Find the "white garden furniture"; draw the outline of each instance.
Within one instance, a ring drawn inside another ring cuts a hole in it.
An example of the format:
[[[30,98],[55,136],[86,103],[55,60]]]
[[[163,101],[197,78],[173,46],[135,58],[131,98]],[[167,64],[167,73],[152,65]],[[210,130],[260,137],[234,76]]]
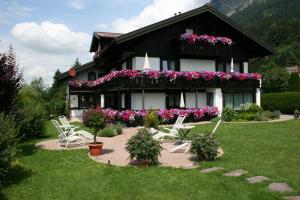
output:
[[[93,135],[90,133],[86,131],[82,130],[75,131],[75,129],[79,128],[79,126],[71,125],[68,121],[65,116],[59,116],[59,120],[61,123],[61,127],[64,131],[68,131],[70,135],[76,135],[82,137],[83,137],[88,140],[93,141]]]
[[[178,138],[178,129],[183,127],[183,121],[185,120],[185,116],[178,116],[178,117],[175,123],[172,128],[173,129],[165,128],[166,129],[170,131],[168,133],[157,130],[153,128],[152,128],[149,130],[152,135],[153,133],[153,138],[157,140],[162,140],[166,137],[169,137],[173,139],[173,140],[177,138]]]
[[[183,141],[183,143],[177,146],[170,151],[172,153],[173,153],[179,150],[180,149],[186,148],[185,149],[184,153],[185,152],[186,153],[190,150],[191,146],[191,142],[192,144],[191,140],[190,140],[186,139],[188,140]],[[221,119],[220,119],[214,128],[210,135],[212,136],[215,133],[221,122]]]
[[[62,128],[56,120],[51,120],[52,123],[55,127],[59,134],[58,138],[58,142],[57,143],[59,148],[68,149],[68,147],[69,143],[73,143],[81,145],[85,145],[85,142],[83,137],[75,135],[69,134],[69,132],[62,129]]]
[[[60,122],[61,122],[62,125],[60,126],[64,129],[71,129],[71,128],[75,130],[75,129],[79,128],[79,126],[73,125],[70,124],[66,117],[62,115],[63,116],[60,116],[58,117]]]

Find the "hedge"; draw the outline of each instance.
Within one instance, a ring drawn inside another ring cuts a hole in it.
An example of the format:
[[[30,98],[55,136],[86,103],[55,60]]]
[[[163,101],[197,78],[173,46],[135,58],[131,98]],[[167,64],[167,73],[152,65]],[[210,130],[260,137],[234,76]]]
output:
[[[271,93],[263,94],[261,98],[261,105],[263,108],[263,109],[272,111],[276,110],[280,110],[282,112],[280,113],[289,114],[293,114],[296,109],[300,110],[300,92],[286,92],[284,93]]]

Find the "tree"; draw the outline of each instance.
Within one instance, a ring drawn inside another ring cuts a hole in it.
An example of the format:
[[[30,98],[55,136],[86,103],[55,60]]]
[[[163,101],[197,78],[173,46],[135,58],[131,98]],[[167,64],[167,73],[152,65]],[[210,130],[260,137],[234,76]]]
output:
[[[288,87],[288,91],[294,92],[299,91],[300,91],[300,79],[299,74],[294,72],[293,74],[292,72],[288,81],[289,85]]]
[[[16,62],[16,58],[15,53],[12,46],[10,46],[8,52],[0,53],[0,112],[3,112],[7,114],[13,114],[15,109],[16,109],[15,104],[16,106],[16,98],[20,89],[22,81],[22,73],[20,70],[19,66]]]
[[[288,87],[289,74],[285,69],[277,67],[273,67],[266,70],[262,70],[261,72],[263,76],[262,81],[262,88],[264,92],[283,92],[287,91]]]
[[[80,63],[78,58],[77,57],[73,65],[71,66],[76,68],[81,67],[81,63]]]

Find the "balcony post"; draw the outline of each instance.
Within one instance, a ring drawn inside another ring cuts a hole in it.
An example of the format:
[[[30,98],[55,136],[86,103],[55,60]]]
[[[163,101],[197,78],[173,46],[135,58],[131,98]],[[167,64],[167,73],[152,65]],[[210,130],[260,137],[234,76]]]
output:
[[[198,92],[196,88],[195,90],[195,108],[199,107],[198,106]]]
[[[142,89],[142,108],[144,111],[145,107],[145,100],[144,93],[144,89]]]

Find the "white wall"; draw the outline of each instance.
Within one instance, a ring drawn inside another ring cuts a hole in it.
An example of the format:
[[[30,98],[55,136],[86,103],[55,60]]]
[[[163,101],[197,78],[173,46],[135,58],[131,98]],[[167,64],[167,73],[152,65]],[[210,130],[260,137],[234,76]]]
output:
[[[132,60],[132,69],[135,70],[143,70],[144,62],[145,58],[143,57],[133,57]],[[149,61],[149,62],[151,69],[156,70],[160,70],[160,58],[154,57],[148,57]]]
[[[94,71],[96,73],[96,77],[98,80],[98,73],[102,72],[98,69],[93,69],[86,71],[82,72],[78,72],[75,77],[72,77],[71,80],[88,80],[88,73],[92,71]]]
[[[166,107],[165,104],[165,93],[144,93],[145,105],[145,109],[162,109]],[[134,110],[141,110],[142,108],[142,93],[132,93],[131,96],[131,108]]]
[[[83,110],[71,110],[71,120],[73,121],[82,120]]]
[[[216,88],[212,90],[214,97],[213,105],[218,108],[219,114],[220,115],[221,115],[223,107],[223,97],[221,88]]]
[[[78,106],[78,95],[70,95],[70,108],[77,108]]]
[[[243,64],[244,68],[244,73],[248,73],[248,62],[244,62]]]
[[[186,108],[195,108],[195,106],[198,108],[200,108],[206,106],[207,106],[207,93],[202,93],[204,92],[200,93],[198,91],[197,98],[197,106],[196,106],[195,93],[193,92],[188,92],[190,93],[185,93],[185,102]]]
[[[180,59],[180,70],[183,71],[215,71],[215,60],[209,60],[191,59]]]
[[[256,91],[256,105],[261,106],[261,93],[260,88],[257,88]]]

